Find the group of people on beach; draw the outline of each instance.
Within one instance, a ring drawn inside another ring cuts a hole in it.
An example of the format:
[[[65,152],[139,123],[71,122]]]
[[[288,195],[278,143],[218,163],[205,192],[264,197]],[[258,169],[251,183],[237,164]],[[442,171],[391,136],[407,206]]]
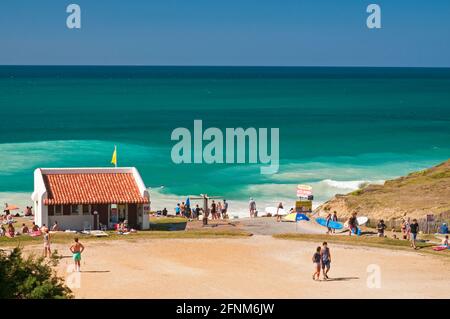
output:
[[[85,249],[84,245],[82,245],[79,241],[78,237],[75,237],[73,242],[69,249],[71,251],[73,260],[74,260],[75,271],[80,271],[81,265],[81,254]],[[51,247],[51,241],[49,229],[44,225],[40,228],[40,230],[43,234],[43,254],[44,258],[50,258],[52,254]]]
[[[335,233],[335,229],[330,227],[329,223],[332,221],[337,222],[338,220],[337,212],[335,210],[332,215],[330,212],[326,217],[327,233],[328,234]]]
[[[211,213],[211,219],[228,219],[228,203],[226,199],[217,202],[213,199],[210,206],[205,213],[204,208],[200,208],[198,204],[192,209],[189,204],[185,204],[185,202],[177,203],[175,210],[175,215],[177,216],[184,217],[190,219],[199,219],[200,214],[204,214],[207,219]],[[164,216],[167,215],[167,210],[165,207],[162,212]]]

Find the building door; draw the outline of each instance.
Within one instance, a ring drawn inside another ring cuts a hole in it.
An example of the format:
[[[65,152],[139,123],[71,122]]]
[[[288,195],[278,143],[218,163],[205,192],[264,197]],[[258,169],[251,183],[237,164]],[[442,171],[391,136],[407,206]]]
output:
[[[137,204],[128,204],[128,224],[130,228],[132,228],[136,229],[137,227]]]
[[[100,224],[108,226],[108,213],[109,209],[108,204],[95,204],[91,205],[91,211],[92,215],[96,210],[98,214],[99,215],[93,215],[94,219],[93,228],[94,229],[96,230],[100,228]]]
[[[120,204],[117,206],[118,214],[118,222],[120,223],[127,219],[127,208],[126,210],[127,205],[125,204]]]

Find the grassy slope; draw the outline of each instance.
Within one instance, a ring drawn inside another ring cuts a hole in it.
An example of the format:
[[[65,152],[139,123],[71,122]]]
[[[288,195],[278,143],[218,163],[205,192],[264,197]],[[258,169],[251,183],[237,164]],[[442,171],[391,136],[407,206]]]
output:
[[[339,195],[324,204],[317,209],[319,211],[337,211],[339,216],[346,217],[353,212],[357,212],[373,218],[383,218],[387,220],[394,218],[400,218],[406,214],[407,216],[423,218],[426,214],[433,213],[437,216],[441,214],[450,214],[450,159],[445,162],[426,170],[412,173],[406,176],[392,180],[386,181],[384,185],[372,185],[346,195]]]
[[[230,238],[246,236],[251,236],[251,234],[247,232],[239,230],[211,229],[199,229],[201,230],[177,231],[141,231],[135,234],[119,235],[113,232],[108,232],[109,236],[107,237],[96,237],[87,235],[66,233],[60,232],[62,233],[51,234],[51,243],[57,243],[70,244],[76,236],[79,238],[81,242],[121,240],[157,239],[162,238],[172,239],[181,238]],[[35,245],[42,244],[43,240],[42,236],[38,237],[24,236],[19,236],[14,238],[0,237],[0,247],[14,247],[18,245],[22,246],[29,245]]]
[[[409,241],[396,239],[360,236],[361,237],[354,236],[338,235],[340,236],[300,234],[277,234],[272,236],[277,239],[294,240],[316,242],[320,244],[324,241],[331,243],[342,244],[354,246],[360,246],[381,248],[385,248],[395,250],[402,250],[413,251]],[[442,257],[450,258],[450,250],[434,252],[431,247],[435,245],[430,243],[419,243],[416,244],[419,247],[418,252],[430,254]]]

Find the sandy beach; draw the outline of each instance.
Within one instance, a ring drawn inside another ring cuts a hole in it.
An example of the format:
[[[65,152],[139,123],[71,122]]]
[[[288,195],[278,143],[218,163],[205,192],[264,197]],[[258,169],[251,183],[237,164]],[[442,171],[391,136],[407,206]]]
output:
[[[72,288],[76,298],[450,298],[450,265],[447,259],[414,252],[362,247],[352,247],[338,244],[330,245],[332,256],[332,267],[329,281],[313,281],[311,256],[318,243],[285,240],[277,239],[267,235],[255,235],[250,237],[210,239],[180,239],[124,240],[86,243],[86,249],[81,263],[82,269],[79,288]],[[51,247],[64,256],[57,270],[60,275],[67,278],[67,270],[72,261],[67,245],[55,244]],[[367,284],[369,274],[368,265],[380,266],[381,284],[380,288],[369,288]],[[27,246],[26,251],[40,251],[40,246]]]

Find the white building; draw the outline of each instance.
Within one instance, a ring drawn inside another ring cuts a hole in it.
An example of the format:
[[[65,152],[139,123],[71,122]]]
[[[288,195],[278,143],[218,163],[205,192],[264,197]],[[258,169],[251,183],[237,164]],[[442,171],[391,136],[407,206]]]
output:
[[[140,229],[149,229],[150,196],[137,169],[133,168],[39,168],[34,171],[34,190],[32,198],[34,204],[35,222],[38,226],[46,225],[51,226],[56,220],[61,229],[82,230],[87,228],[98,229],[102,226],[113,228],[116,223],[127,220],[130,227]]]

